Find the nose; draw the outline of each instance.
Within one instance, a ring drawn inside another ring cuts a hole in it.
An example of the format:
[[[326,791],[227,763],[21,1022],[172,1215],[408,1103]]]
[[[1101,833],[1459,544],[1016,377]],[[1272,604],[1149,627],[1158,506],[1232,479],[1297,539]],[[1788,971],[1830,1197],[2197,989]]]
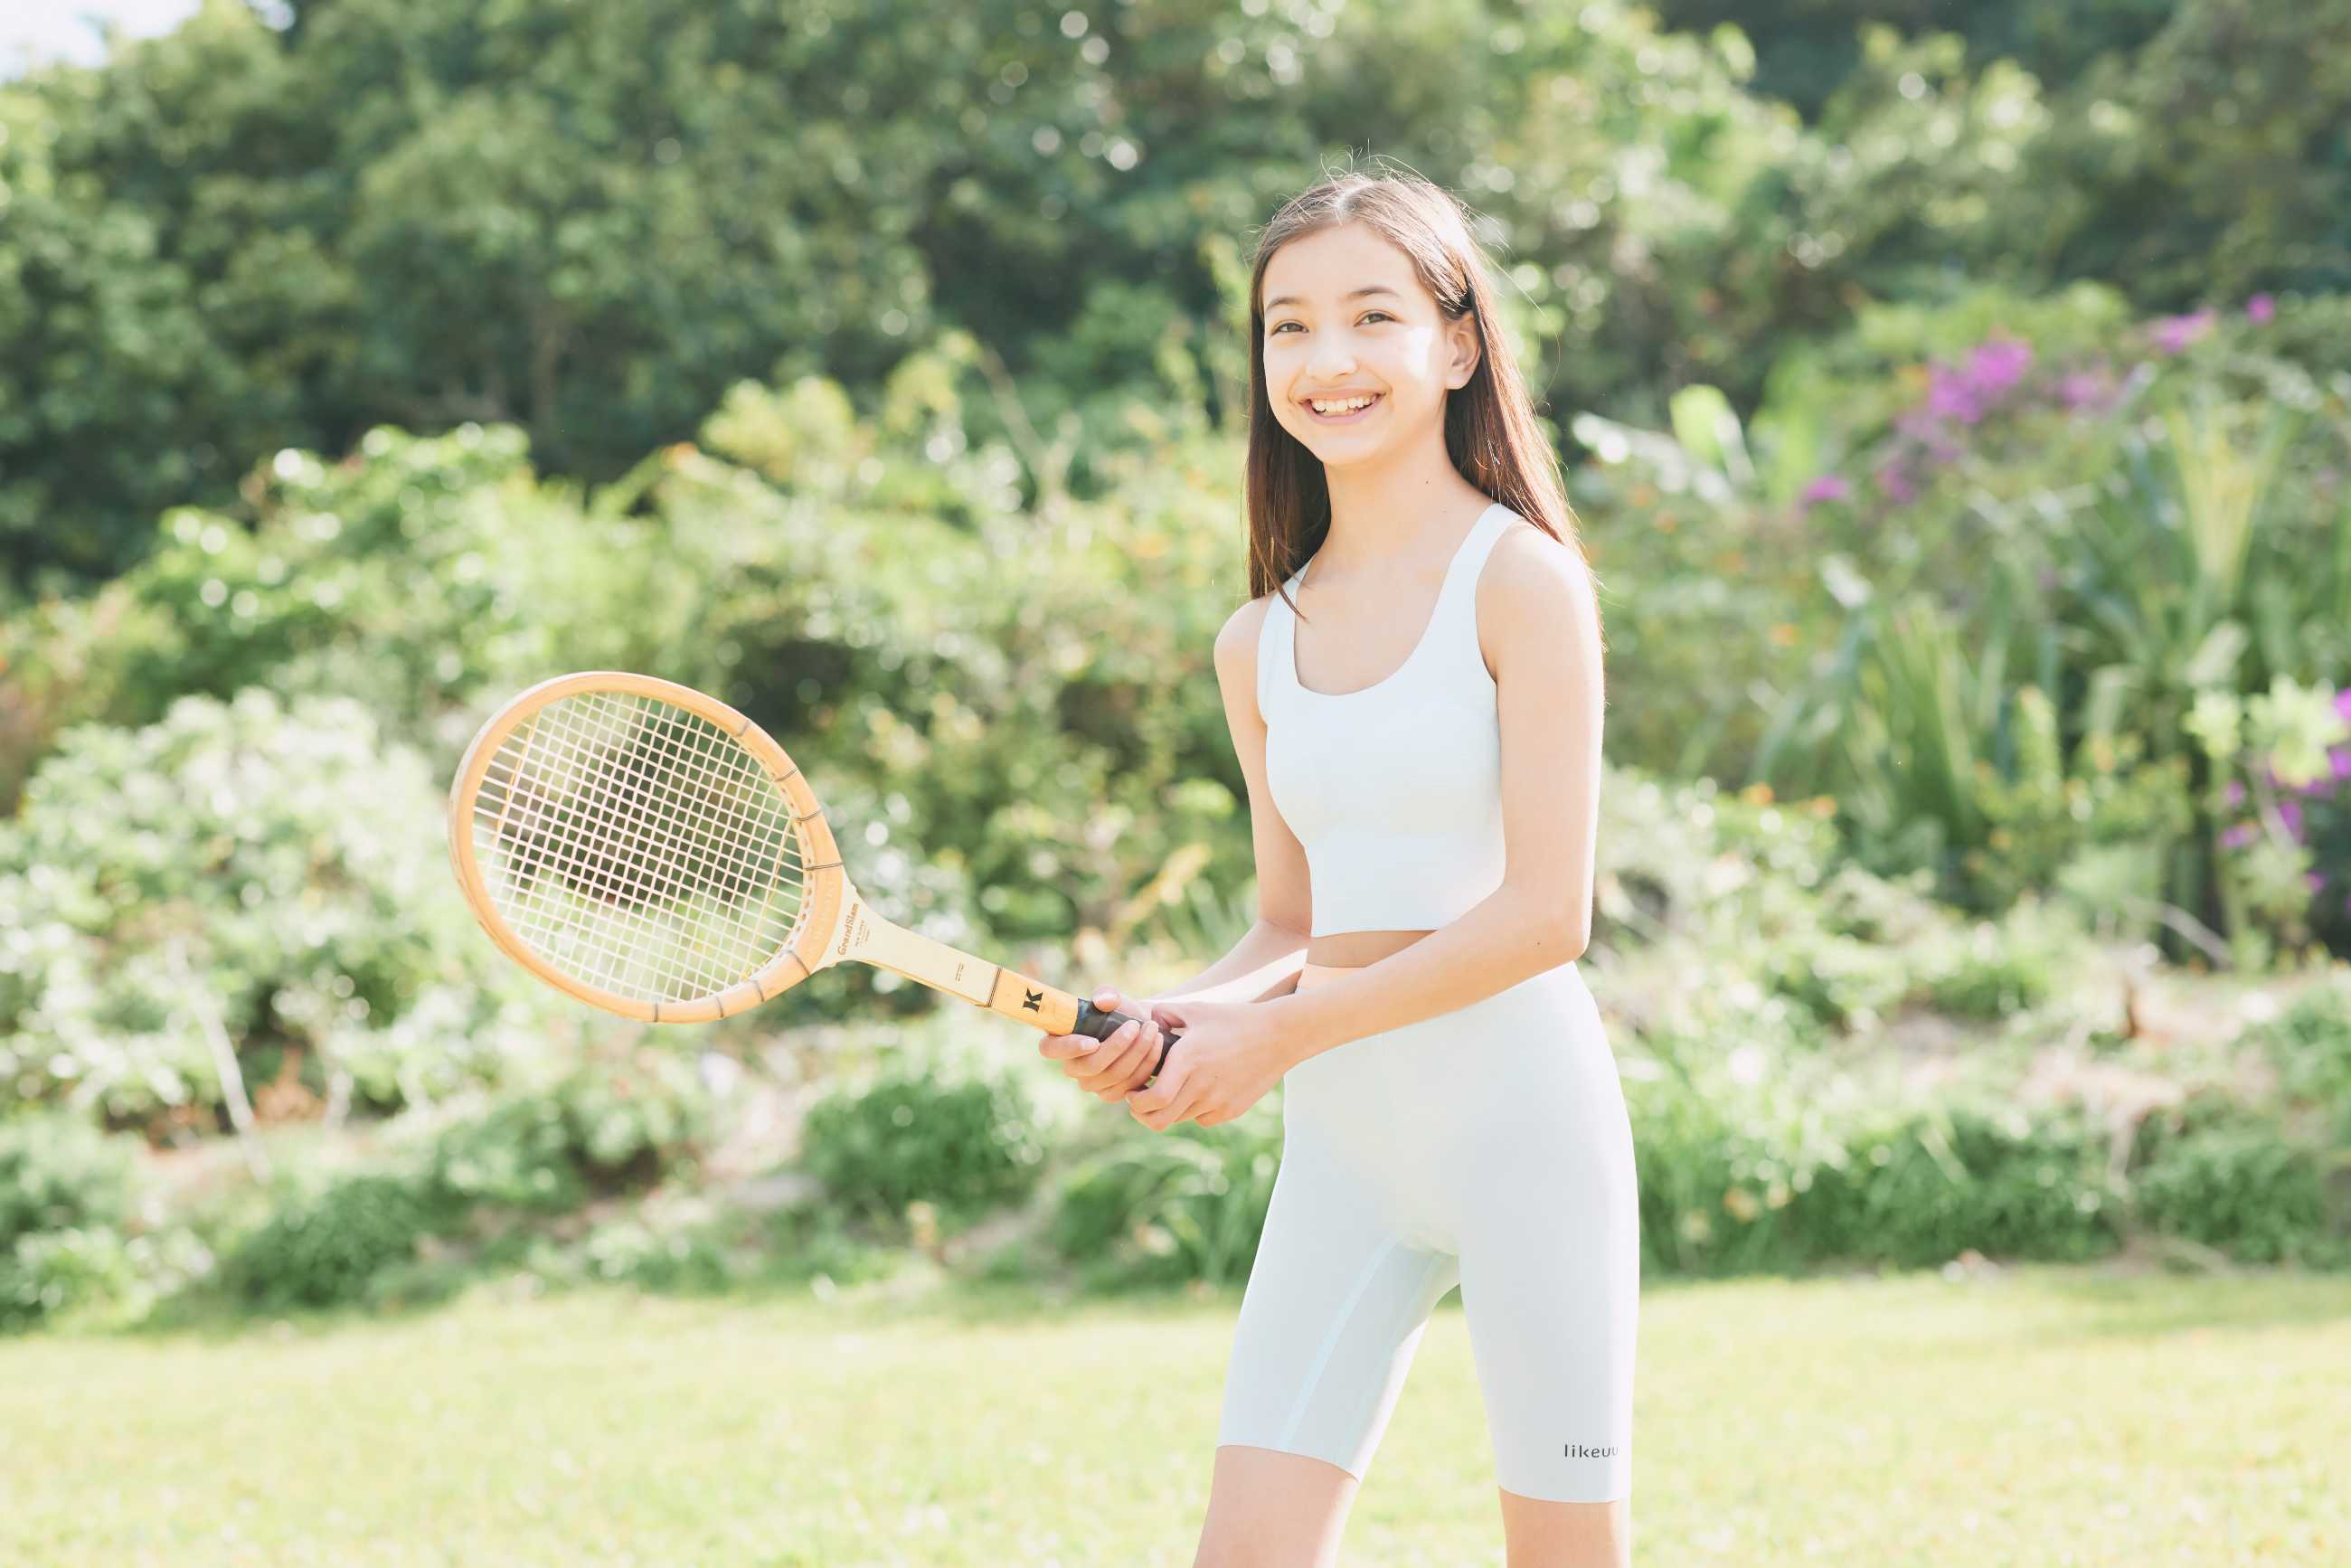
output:
[[[1352,354],[1327,350],[1319,344],[1305,365],[1306,376],[1310,384],[1326,386],[1341,381],[1353,372],[1355,361]]]

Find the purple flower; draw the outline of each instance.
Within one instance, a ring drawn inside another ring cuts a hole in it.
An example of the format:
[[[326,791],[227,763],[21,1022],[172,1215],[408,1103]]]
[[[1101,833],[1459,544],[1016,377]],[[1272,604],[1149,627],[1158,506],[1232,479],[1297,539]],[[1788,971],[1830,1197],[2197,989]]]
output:
[[[1955,418],[1965,423],[1972,424],[1980,421],[1984,412],[1984,400],[1980,391],[1965,375],[1938,365],[1931,368],[1926,410],[1929,415],[1941,418]]]
[[[2209,308],[2191,313],[2158,319],[2152,328],[2156,345],[2166,353],[2179,353],[2189,344],[2206,335],[2214,324],[2214,313]]]
[[[1889,463],[1877,470],[1875,476],[1882,491],[1897,503],[1907,503],[1916,498],[1917,491],[1898,463]]]
[[[2333,703],[2336,714],[2345,720],[2346,724],[2351,724],[2351,687],[2346,687],[2336,692]]]
[[[2306,885],[2314,894],[2324,889],[2327,880],[2324,873],[2313,869],[2304,873]]]
[[[1820,476],[1804,488],[1801,497],[1805,504],[1848,499],[1851,494],[1851,486],[1844,478],[1833,474]]]
[[[1969,383],[1983,395],[1996,396],[2012,387],[2034,361],[2031,344],[2016,339],[1995,339],[1980,345],[1974,351],[1966,373]]]
[[[2278,812],[2289,833],[2298,842],[2302,841],[2304,826],[2301,808],[2298,802],[2290,798],[2278,801]]]
[[[2351,780],[2351,746],[2331,748],[2328,754],[2332,777],[2337,782]]]
[[[2224,789],[2224,800],[2231,807],[2241,806],[2246,793],[2244,786],[2241,780],[2231,779]]]
[[[2068,408],[2077,410],[2102,402],[2108,394],[2109,387],[2106,376],[2094,371],[2076,371],[2061,378],[2059,385],[2060,395]]]
[[[2241,823],[2225,830],[2220,836],[2219,841],[2222,847],[2231,849],[2242,848],[2252,841],[2256,830],[2252,823]]]
[[[2245,313],[2250,319],[2257,323],[2265,323],[2273,319],[2275,312],[2275,303],[2273,296],[2265,292],[2252,296],[2245,303]]]

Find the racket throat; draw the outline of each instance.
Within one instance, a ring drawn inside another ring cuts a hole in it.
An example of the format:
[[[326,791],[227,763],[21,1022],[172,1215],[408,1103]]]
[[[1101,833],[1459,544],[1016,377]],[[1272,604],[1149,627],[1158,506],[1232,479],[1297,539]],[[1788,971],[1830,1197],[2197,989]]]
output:
[[[826,946],[826,967],[851,960],[867,963],[980,1006],[989,1005],[1000,967],[881,918],[852,888],[844,889],[841,914]]]
[[[851,885],[844,888],[840,916],[825,949],[825,967],[849,959],[869,963],[1005,1017],[1052,1033],[1071,1032],[1075,1026],[1082,998],[898,925],[874,914]]]

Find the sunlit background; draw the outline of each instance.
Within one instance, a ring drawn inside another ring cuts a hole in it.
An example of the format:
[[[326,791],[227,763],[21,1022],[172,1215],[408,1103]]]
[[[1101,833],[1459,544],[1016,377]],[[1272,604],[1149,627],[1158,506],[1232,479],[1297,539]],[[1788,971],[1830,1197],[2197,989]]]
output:
[[[123,37],[151,37],[169,32],[197,8],[197,0],[59,0],[55,4],[19,4],[0,12],[0,78],[15,76],[36,65],[62,61],[86,66],[99,66],[106,57],[105,36],[109,27]]]
[[[1331,171],[1408,166],[1471,207],[1497,303],[1604,590],[1609,689],[1590,984],[1607,1022],[1638,1149],[1644,1292],[1635,1473],[1643,1563],[2339,1563],[2351,1556],[2338,1378],[2351,1350],[2351,0],[1663,0],[1654,8],[1481,0],[376,0],[0,5],[0,1561],[1186,1564],[1205,1500],[1227,1348],[1283,1149],[1280,1089],[1232,1124],[1155,1134],[1075,1087],[1026,1030],[857,963],[713,1027],[642,1027],[580,1007],[498,956],[459,899],[444,838],[447,785],[468,737],[507,696],[567,669],[634,669],[706,690],[763,723],[809,771],[859,886],[886,917],[1073,989],[1177,990],[1256,924],[1252,823],[1211,649],[1249,590],[1243,519],[1251,246],[1280,201]],[[1349,1528],[1349,1561],[1455,1567],[1501,1554],[1473,1348],[1447,1301]]]

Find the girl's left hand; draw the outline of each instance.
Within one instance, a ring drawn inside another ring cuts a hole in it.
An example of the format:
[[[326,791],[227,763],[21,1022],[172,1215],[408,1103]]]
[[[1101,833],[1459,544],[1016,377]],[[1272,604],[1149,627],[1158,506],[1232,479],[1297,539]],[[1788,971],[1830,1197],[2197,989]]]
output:
[[[1168,1052],[1165,1068],[1147,1086],[1130,1092],[1127,1103],[1136,1119],[1158,1132],[1188,1118],[1205,1127],[1217,1125],[1245,1113],[1279,1082],[1294,1061],[1276,1028],[1278,1010],[1271,1003],[1224,1003],[1173,999],[1154,1004],[1151,1010],[1163,1030],[1182,1030]]]

